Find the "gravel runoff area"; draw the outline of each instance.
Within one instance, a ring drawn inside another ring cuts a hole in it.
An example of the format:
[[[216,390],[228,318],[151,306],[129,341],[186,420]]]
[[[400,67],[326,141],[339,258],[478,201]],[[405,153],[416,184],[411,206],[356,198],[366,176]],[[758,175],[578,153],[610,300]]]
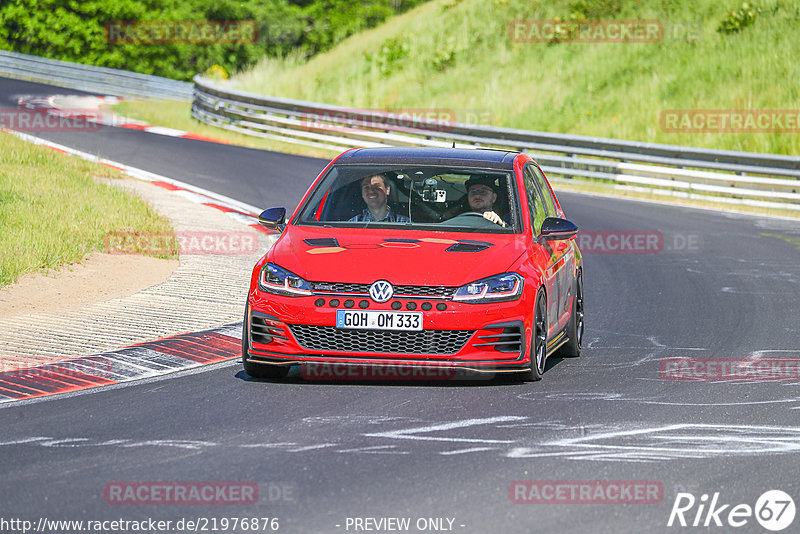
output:
[[[92,269],[85,268],[84,279],[67,269],[50,276],[34,275],[23,284],[15,284],[0,291],[0,371],[12,371],[115,349],[172,335],[206,329],[242,320],[252,267],[275,239],[252,228],[253,219],[205,205],[208,199],[186,191],[172,191],[140,180],[124,179],[111,182],[141,196],[171,221],[177,234],[198,247],[180,253],[179,262],[146,258],[156,262],[168,262],[155,270],[157,279],[152,281],[154,268],[141,275],[139,269],[147,269],[141,256],[113,255],[105,261],[89,258]],[[50,291],[50,287],[58,286],[59,277],[77,279],[86,291]],[[130,285],[117,289],[114,280],[124,278],[127,282],[141,276],[145,284],[131,290]],[[39,303],[31,303],[30,295],[38,295]]]

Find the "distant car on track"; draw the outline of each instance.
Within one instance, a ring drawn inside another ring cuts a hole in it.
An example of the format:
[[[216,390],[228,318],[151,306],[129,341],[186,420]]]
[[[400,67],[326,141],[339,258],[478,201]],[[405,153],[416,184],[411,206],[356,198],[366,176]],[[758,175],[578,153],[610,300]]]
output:
[[[584,326],[582,260],[575,238],[578,230],[565,216],[541,168],[526,154],[489,149],[378,148],[348,150],[332,161],[312,185],[287,223],[285,208],[269,208],[258,217],[262,225],[281,231],[279,239],[253,269],[245,313],[242,358],[245,371],[256,378],[284,378],[292,365],[318,363],[352,365],[458,368],[481,372],[510,372],[534,381],[542,377],[547,357],[558,349],[565,356],[579,356]]]

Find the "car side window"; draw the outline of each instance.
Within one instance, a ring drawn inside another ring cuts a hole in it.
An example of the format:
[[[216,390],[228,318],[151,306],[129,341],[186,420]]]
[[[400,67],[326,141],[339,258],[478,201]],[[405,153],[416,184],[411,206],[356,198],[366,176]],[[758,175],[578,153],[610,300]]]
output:
[[[550,188],[547,184],[542,172],[536,165],[528,165],[535,177],[546,206],[548,210],[548,216],[557,217],[557,211],[556,206],[557,204]]]
[[[536,180],[531,170],[531,166],[529,165],[524,168],[523,173],[530,217],[533,228],[536,235],[540,234],[542,224],[545,218],[549,216],[541,194],[537,185]]]

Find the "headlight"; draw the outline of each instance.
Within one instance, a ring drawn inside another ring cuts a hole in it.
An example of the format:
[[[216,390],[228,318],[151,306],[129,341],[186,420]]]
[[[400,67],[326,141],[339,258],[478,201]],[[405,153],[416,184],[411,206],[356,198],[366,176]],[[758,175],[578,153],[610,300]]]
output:
[[[483,303],[509,301],[517,299],[521,296],[524,284],[523,277],[516,273],[504,273],[473,282],[465,285],[457,289],[452,300],[461,302],[474,303]]]
[[[269,263],[262,268],[259,280],[259,286],[262,291],[288,296],[306,296],[312,294],[310,283],[290,272],[272,263]]]

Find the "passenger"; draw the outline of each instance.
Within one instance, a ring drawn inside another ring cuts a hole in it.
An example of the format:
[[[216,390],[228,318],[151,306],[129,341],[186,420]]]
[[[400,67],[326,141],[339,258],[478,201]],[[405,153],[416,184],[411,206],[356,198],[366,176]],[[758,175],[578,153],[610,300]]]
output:
[[[493,178],[478,176],[473,176],[466,181],[467,193],[469,206],[471,210],[482,214],[484,218],[503,227],[507,227],[507,222],[502,219],[494,210],[494,204],[497,200],[497,187]]]
[[[365,177],[361,181],[361,191],[362,197],[367,207],[359,214],[348,220],[351,222],[390,222],[411,223],[410,219],[406,216],[394,213],[388,203],[388,197],[391,191],[391,185],[385,176],[379,174]]]

